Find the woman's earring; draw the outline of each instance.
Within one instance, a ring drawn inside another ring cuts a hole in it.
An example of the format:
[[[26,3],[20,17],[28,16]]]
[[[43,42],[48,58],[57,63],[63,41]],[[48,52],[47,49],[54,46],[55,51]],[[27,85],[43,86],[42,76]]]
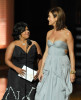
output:
[[[29,37],[30,35],[30,30],[28,33]]]
[[[19,40],[21,37],[21,35],[19,35]]]

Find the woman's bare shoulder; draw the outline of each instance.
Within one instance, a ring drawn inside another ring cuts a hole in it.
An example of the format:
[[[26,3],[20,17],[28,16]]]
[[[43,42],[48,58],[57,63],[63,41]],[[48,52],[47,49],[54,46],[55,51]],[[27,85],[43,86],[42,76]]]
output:
[[[37,46],[38,45],[37,41],[31,40],[32,44],[33,46],[33,44]]]
[[[68,29],[66,29],[64,30],[66,34],[65,35],[67,39],[67,40],[72,39],[73,39],[73,37],[71,31]]]
[[[50,29],[47,33],[47,35],[51,34],[53,32],[53,28],[51,31]]]
[[[65,28],[64,31],[65,34],[66,32],[66,36],[67,35],[71,34],[71,31],[69,29]]]
[[[13,41],[9,44],[8,48],[14,48],[15,46],[18,42],[18,40],[14,41]]]
[[[47,38],[52,34],[53,30],[54,29],[50,30],[47,32]]]

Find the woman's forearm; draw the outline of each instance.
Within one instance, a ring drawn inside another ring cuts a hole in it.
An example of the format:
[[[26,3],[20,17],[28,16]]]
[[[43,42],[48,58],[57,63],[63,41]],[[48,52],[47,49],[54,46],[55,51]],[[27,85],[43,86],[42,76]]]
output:
[[[47,52],[45,52],[42,59],[42,63],[40,71],[42,71],[43,70],[45,61],[47,57]]]
[[[38,71],[40,71],[42,63],[42,57],[38,62]]]
[[[71,63],[71,70],[74,71],[75,71],[75,58],[74,53],[71,53],[70,57]]]
[[[5,60],[5,63],[11,68],[15,70],[16,70],[16,66],[9,60]]]

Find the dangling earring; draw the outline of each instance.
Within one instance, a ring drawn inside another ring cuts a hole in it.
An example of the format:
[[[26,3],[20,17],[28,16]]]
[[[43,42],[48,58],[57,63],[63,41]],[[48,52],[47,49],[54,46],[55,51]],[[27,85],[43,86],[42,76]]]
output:
[[[19,40],[21,37],[21,35],[19,35]]]
[[[28,33],[30,38],[30,31]]]

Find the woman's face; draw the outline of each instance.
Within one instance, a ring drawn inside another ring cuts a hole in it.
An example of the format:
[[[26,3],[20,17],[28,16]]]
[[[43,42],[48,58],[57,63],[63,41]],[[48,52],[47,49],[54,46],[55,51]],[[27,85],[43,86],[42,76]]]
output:
[[[25,27],[25,31],[21,33],[21,37],[25,39],[28,39],[30,35],[30,32],[27,26]]]
[[[51,12],[50,11],[48,17],[49,25],[53,25],[54,26],[55,25],[57,20],[57,15],[55,18]]]

